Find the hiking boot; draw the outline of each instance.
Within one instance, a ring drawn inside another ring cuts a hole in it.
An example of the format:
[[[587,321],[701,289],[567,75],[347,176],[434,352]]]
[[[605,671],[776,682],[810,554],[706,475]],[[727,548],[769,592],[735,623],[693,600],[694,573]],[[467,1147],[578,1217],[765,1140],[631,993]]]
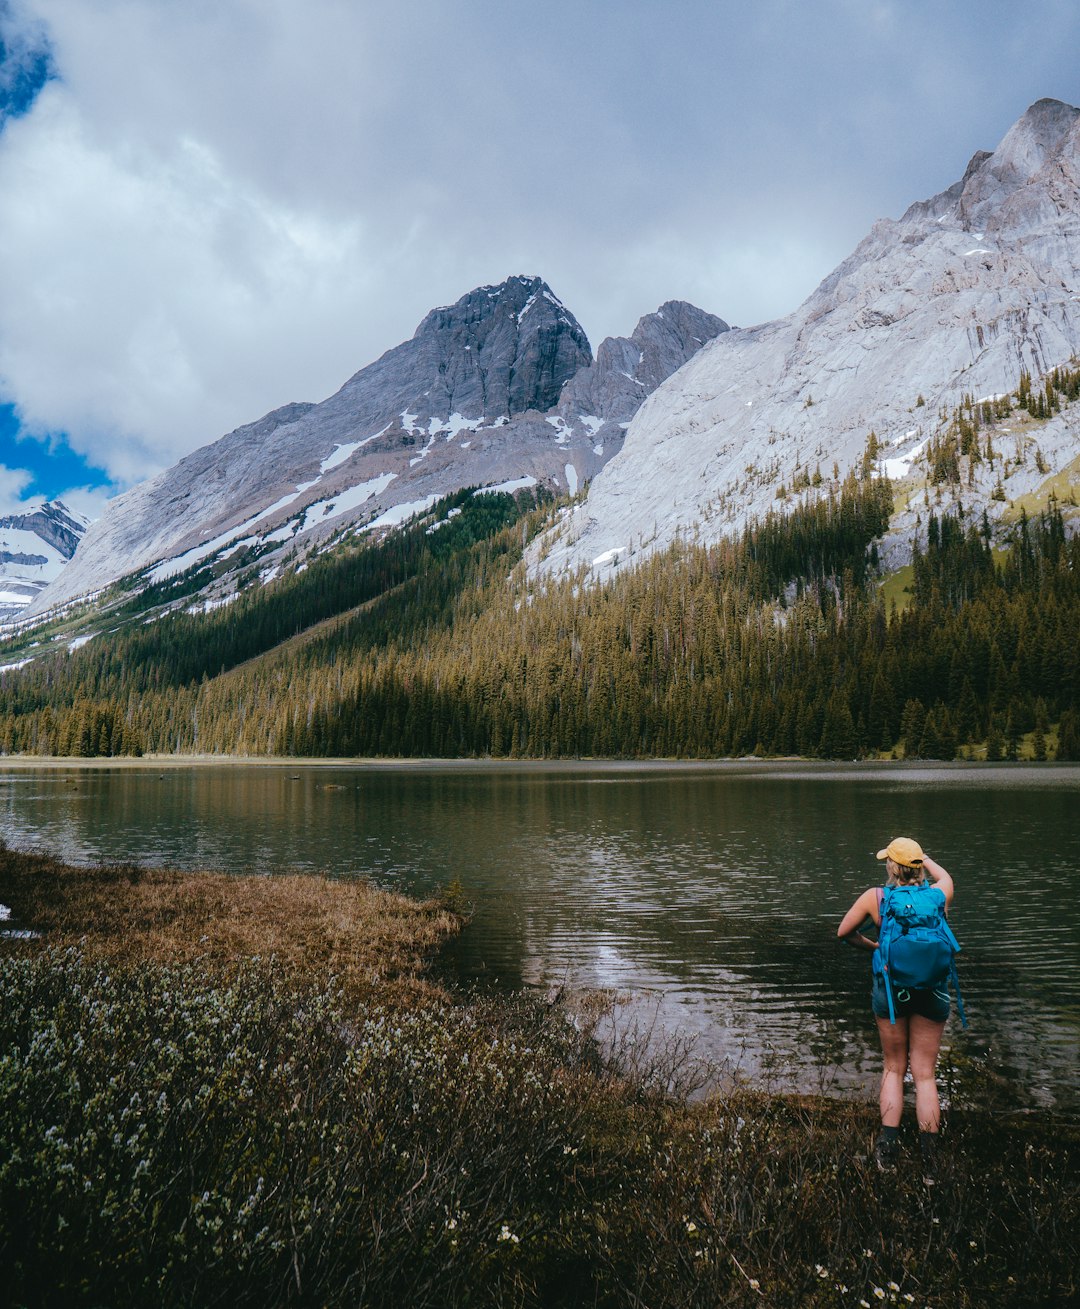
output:
[[[923,1184],[927,1186],[935,1186],[937,1179],[937,1133],[920,1132],[920,1148],[922,1160],[922,1176]]]
[[[899,1152],[899,1143],[895,1130],[887,1133],[887,1129],[883,1129],[879,1135],[874,1148],[873,1157],[878,1169],[882,1171],[891,1171],[897,1164]]]

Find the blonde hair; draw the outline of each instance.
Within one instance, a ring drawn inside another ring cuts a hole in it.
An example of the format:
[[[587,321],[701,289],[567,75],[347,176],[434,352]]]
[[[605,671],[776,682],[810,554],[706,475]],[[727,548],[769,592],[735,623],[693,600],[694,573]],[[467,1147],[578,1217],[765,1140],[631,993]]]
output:
[[[902,884],[916,883],[924,879],[925,873],[921,864],[912,866],[900,864],[889,857],[886,864],[888,875],[886,884],[892,886]]]

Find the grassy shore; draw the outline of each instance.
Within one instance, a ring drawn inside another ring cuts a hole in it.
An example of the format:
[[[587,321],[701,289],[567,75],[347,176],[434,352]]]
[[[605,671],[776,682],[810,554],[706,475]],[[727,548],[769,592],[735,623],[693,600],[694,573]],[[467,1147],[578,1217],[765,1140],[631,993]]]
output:
[[[452,996],[425,973],[426,961],[461,921],[446,902],[415,903],[351,882],[66,867],[51,859],[0,850],[0,900],[14,910],[10,924],[41,935],[0,942],[0,1262],[6,1301],[15,1305],[86,1306],[687,1306],[1064,1306],[1077,1300],[1078,1131],[1043,1114],[1009,1118],[973,1103],[951,1109],[937,1186],[924,1187],[909,1139],[902,1169],[883,1177],[866,1160],[876,1121],[871,1105],[825,1099],[765,1096],[743,1087],[691,1104],[676,1089],[682,1054],[675,1046],[644,1062],[628,1049],[600,1053],[583,1012],[530,997]]]
[[[87,959],[105,958],[122,966],[189,965],[208,972],[224,972],[246,960],[273,958],[281,971],[299,985],[331,978],[355,1003],[378,993],[382,999],[435,994],[423,966],[440,944],[460,929],[461,919],[445,899],[421,903],[356,880],[338,880],[299,874],[272,876],[187,873],[126,865],[74,868],[47,856],[20,854],[0,848],[0,900],[14,910],[19,924],[40,933],[40,940],[54,950],[75,948]]]

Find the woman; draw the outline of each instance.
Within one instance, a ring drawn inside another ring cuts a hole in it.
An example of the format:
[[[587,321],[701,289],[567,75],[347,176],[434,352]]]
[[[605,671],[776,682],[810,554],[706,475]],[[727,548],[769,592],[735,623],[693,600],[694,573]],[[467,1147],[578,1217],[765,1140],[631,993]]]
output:
[[[872,1008],[876,1017],[884,1058],[880,1095],[881,1129],[875,1149],[875,1159],[882,1169],[896,1164],[899,1128],[902,1114],[904,1078],[909,1065],[915,1085],[917,1119],[926,1178],[931,1181],[940,1122],[940,1105],[935,1073],[943,1031],[951,1007],[946,983],[933,990],[903,990],[894,992],[895,1023],[891,1022],[884,976],[875,970],[873,974]],[[896,837],[876,858],[886,861],[886,886],[916,886],[925,877],[944,893],[946,911],[953,900],[953,879],[910,838]],[[842,919],[836,935],[850,944],[873,952],[879,944],[861,932],[868,918],[880,929],[883,888],[874,886],[861,894]]]

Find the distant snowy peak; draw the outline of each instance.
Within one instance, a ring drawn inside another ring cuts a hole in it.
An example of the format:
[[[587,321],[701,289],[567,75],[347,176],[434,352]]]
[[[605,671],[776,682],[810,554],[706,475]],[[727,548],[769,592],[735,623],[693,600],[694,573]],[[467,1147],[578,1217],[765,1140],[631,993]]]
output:
[[[48,583],[54,580],[74,553],[88,525],[88,521],[58,500],[43,503],[20,514],[0,517],[0,618],[9,617],[32,603]]]
[[[26,531],[34,534],[51,547],[65,559],[72,557],[89,523],[88,519],[72,511],[61,500],[45,501],[21,514],[0,517],[0,531]]]
[[[737,530],[749,517],[799,502],[790,489],[802,485],[806,467],[845,471],[860,460],[870,431],[918,476],[914,451],[939,429],[940,416],[967,395],[984,398],[1014,390],[1023,369],[1036,377],[1080,354],[1080,109],[1045,99],[1030,107],[993,152],[976,153],[961,180],[934,198],[913,204],[899,220],[883,220],[792,315],[751,329],[722,333],[649,396],[630,424],[622,450],[594,480],[587,504],[557,543],[547,542],[545,568],[605,567],[636,552],[662,549],[679,535],[710,541]],[[1061,473],[1080,453],[1080,440],[1064,419],[1047,426],[1039,460]],[[998,516],[1011,511],[1008,500],[980,483],[987,468],[977,468],[968,504]],[[1047,473],[1028,489],[1036,498],[1050,486]],[[1016,459],[1030,434],[1020,434]]]

